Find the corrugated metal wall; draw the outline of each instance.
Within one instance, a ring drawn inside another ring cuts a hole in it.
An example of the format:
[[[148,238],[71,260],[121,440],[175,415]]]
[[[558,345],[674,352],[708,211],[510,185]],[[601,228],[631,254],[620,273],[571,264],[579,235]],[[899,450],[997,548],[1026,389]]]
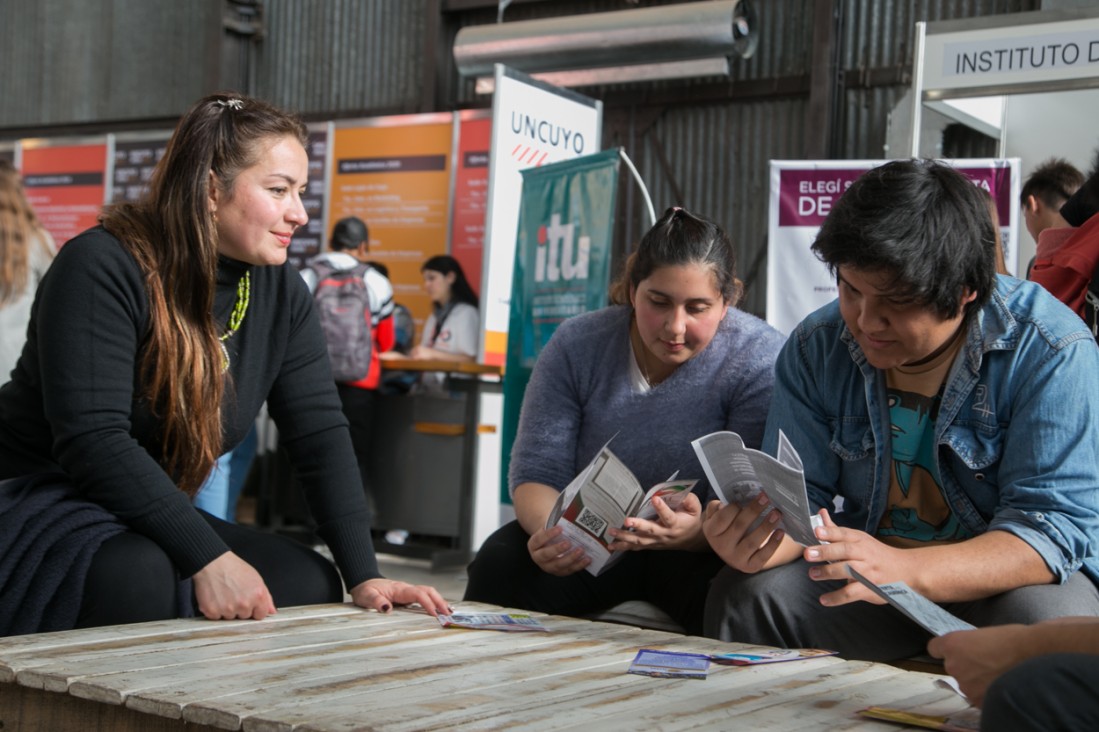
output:
[[[5,0],[0,5],[0,128],[33,128],[98,122],[169,118],[177,116],[205,91],[212,75],[216,77],[221,44],[221,0],[121,0],[90,2],[67,0]]]
[[[349,117],[364,114],[404,113],[417,111],[423,79],[428,71],[424,64],[431,59],[424,51],[426,3],[401,0],[266,0],[267,34],[259,51],[255,93],[306,115]]]
[[[43,126],[113,125],[174,117],[201,95],[220,87],[250,85],[252,92],[317,119],[489,106],[490,98],[474,95],[472,80],[458,78],[450,50],[459,27],[497,22],[495,2],[471,10],[447,11],[445,0],[60,0],[7,0],[0,5],[0,134]],[[882,158],[889,115],[910,85],[914,23],[1039,9],[1040,0],[755,0],[761,36],[753,59],[733,59],[731,80],[704,79],[580,90],[605,101],[605,145],[623,145],[649,186],[657,210],[677,203],[714,218],[728,230],[739,247],[743,274],[753,285],[743,306],[754,313],[763,311],[763,256],[766,250],[767,160],[806,157],[808,131],[829,129],[828,152],[835,158]],[[836,101],[829,119],[809,119],[815,13],[833,6],[840,21],[834,38],[837,72],[833,81]],[[506,12],[504,22],[672,4],[675,0],[556,0],[514,3]],[[620,257],[648,226],[639,195],[624,177],[618,244]],[[264,33],[258,44],[224,29],[222,17],[253,4],[262,18]]]

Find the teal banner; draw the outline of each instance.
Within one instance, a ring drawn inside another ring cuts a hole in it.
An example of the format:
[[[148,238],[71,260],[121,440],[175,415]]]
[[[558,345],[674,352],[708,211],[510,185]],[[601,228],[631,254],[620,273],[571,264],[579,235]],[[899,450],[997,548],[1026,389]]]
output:
[[[512,289],[505,370],[502,433],[502,501],[508,504],[507,479],[510,451],[516,433],[523,396],[538,355],[563,319],[607,306],[618,172],[619,148],[615,148],[592,155],[521,171],[523,178]]]

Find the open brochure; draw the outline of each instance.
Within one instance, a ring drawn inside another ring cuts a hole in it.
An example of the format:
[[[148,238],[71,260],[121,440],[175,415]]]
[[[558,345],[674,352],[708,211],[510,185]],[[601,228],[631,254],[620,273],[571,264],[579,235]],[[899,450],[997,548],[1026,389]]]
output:
[[[593,575],[598,575],[614,564],[624,552],[612,552],[608,545],[614,541],[608,530],[622,528],[625,519],[633,517],[651,520],[658,516],[651,500],[659,495],[674,511],[690,492],[697,480],[676,481],[674,474],[671,480],[654,486],[646,492],[633,474],[605,445],[590,463],[560,494],[547,521],[546,528],[560,524],[563,529],[563,536],[575,545],[581,546],[591,561],[586,570]]]
[[[801,459],[781,429],[778,436],[778,459],[761,451],[746,447],[741,437],[736,433],[727,431],[715,432],[694,440],[692,444],[706,475],[718,496],[723,502],[741,505],[755,499],[762,491],[783,516],[779,525],[791,538],[805,546],[822,544],[814,535],[814,528],[823,524],[821,517],[813,511],[808,499]]]

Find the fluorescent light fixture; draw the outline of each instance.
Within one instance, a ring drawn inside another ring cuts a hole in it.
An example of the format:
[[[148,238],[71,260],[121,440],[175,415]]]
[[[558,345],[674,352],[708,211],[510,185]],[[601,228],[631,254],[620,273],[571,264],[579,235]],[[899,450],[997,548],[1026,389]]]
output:
[[[651,81],[678,78],[692,78],[710,76],[729,76],[729,60],[725,57],[672,62],[533,73],[532,77],[560,87],[571,87]],[[495,78],[491,76],[477,77],[475,91],[479,94],[493,94]]]

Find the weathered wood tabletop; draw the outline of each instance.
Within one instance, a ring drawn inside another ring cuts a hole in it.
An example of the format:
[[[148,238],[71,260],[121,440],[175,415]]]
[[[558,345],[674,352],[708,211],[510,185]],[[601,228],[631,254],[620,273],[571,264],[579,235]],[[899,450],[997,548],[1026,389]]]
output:
[[[199,618],[0,639],[0,730],[109,730],[113,732],[173,730],[429,730],[440,729],[619,730],[737,729],[749,730],[899,730],[902,726],[861,718],[856,711],[869,706],[887,706],[948,714],[967,707],[960,697],[933,684],[935,676],[877,664],[828,657],[748,667],[712,666],[706,680],[653,678],[625,673],[639,648],[718,654],[746,647],[706,639],[557,616],[537,616],[550,632],[507,633],[483,630],[445,629],[426,614],[400,609],[386,616],[344,604],[285,609],[263,621],[210,622]],[[500,608],[464,602],[458,610],[494,612]]]

